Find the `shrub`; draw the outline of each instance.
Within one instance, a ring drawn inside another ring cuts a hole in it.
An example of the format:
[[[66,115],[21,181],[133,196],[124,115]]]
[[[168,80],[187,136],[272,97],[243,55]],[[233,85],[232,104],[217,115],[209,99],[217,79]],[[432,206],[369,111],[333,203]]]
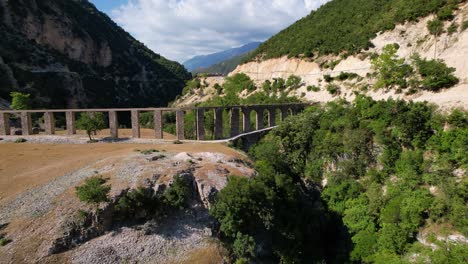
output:
[[[16,143],[23,143],[28,141],[24,138],[18,138],[13,142]]]
[[[445,6],[438,11],[437,14],[438,19],[443,20],[452,20],[454,18],[453,11],[453,6],[449,5],[448,5],[446,6]]]
[[[431,35],[438,36],[443,33],[444,29],[443,25],[444,27],[443,21],[442,21],[439,19],[435,19],[427,22],[427,27]]]
[[[307,91],[319,92],[320,90],[321,89],[317,86],[313,85],[314,86],[307,86]]]
[[[457,32],[458,30],[459,25],[458,24],[454,22],[455,23],[453,23],[447,28],[447,32],[450,36],[451,35]]]
[[[217,83],[215,83],[214,88],[216,91],[218,95],[222,94],[223,89],[222,86]]]
[[[463,21],[462,25],[461,26],[461,31],[463,31],[467,29],[468,29],[468,21]]]
[[[7,238],[2,234],[0,234],[0,246],[4,246],[10,243],[11,241],[12,243],[12,240]]]
[[[290,75],[287,80],[286,83],[286,87],[288,87],[292,89],[296,89],[300,87],[301,85],[301,81],[302,81],[301,77],[294,75]]]
[[[10,95],[12,99],[11,103],[10,108],[16,110],[26,110],[31,107],[30,102],[30,94],[28,94],[17,92],[11,92]]]
[[[104,114],[100,112],[96,113],[82,113],[76,123],[77,127],[78,128],[86,131],[87,134],[91,142],[94,141],[92,137],[92,133],[97,133],[98,131],[103,129],[106,128],[105,117],[104,119]]]
[[[122,220],[128,219],[132,220],[133,219],[144,218],[150,216],[155,216],[155,213],[160,209],[162,204],[159,199],[159,197],[155,196],[153,191],[150,189],[146,189],[142,187],[138,187],[137,189],[130,190],[121,197],[116,204],[115,208],[116,212],[115,213],[116,217]]]
[[[183,142],[179,140],[175,140],[174,139],[173,144],[183,144]]]
[[[372,65],[377,74],[377,81],[375,87],[379,88],[388,87],[392,87],[396,86],[399,87],[406,88],[407,82],[406,80],[410,75],[413,71],[412,67],[410,65],[406,64],[404,59],[398,57],[396,53],[399,48],[397,44],[389,44],[384,47],[381,55],[372,61]]]
[[[111,189],[110,185],[105,185],[108,180],[98,176],[93,176],[85,180],[84,184],[76,187],[76,194],[80,201],[84,202],[94,208],[95,212],[95,223],[98,224],[99,205],[109,201],[109,193]]]
[[[324,76],[324,80],[328,83],[332,82],[332,81],[335,79],[328,74],[325,74]]]
[[[243,233],[238,232],[234,241],[233,246],[233,251],[235,255],[239,258],[243,258],[243,257],[247,258],[254,257],[255,241],[252,236],[241,234]]]
[[[190,196],[190,187],[188,181],[184,179],[180,176],[176,175],[172,184],[166,191],[164,194],[164,198],[166,203],[170,206],[172,207],[181,209],[187,207]]]
[[[338,85],[332,84],[328,84],[326,87],[326,89],[330,94],[334,96],[339,95],[341,91],[340,92],[340,87]]]
[[[359,76],[355,73],[343,72],[341,72],[337,77],[338,80],[343,81],[349,79],[354,79],[358,77]]]
[[[428,60],[420,58],[418,54],[412,57],[414,61],[419,73],[423,79],[421,83],[424,89],[432,91],[437,91],[443,88],[447,88],[451,87],[455,85],[459,82],[458,78],[453,75],[456,70],[455,68],[449,67],[441,60]]]

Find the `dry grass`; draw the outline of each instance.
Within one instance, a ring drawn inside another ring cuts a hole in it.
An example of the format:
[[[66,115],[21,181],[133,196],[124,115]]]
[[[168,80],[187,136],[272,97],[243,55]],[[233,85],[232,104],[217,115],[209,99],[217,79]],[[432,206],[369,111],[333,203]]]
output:
[[[227,256],[227,251],[219,245],[214,242],[208,245],[207,247],[199,249],[194,250],[188,253],[188,257],[181,261],[167,263],[170,264],[216,264],[223,263],[223,259]]]

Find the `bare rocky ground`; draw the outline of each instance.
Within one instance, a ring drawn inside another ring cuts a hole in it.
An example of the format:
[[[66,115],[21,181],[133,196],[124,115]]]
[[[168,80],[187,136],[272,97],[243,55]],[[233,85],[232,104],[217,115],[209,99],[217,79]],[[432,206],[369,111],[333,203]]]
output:
[[[222,251],[212,235],[212,222],[209,217],[208,210],[214,194],[225,186],[229,175],[251,177],[256,173],[249,165],[249,161],[240,153],[232,154],[202,151],[209,146],[199,147],[187,144],[188,152],[161,149],[157,144],[153,144],[154,152],[149,154],[133,151],[126,153],[118,152],[107,157],[93,161],[84,166],[26,190],[12,197],[0,201],[0,233],[4,233],[11,242],[0,248],[0,263],[218,263],[222,262]],[[143,186],[149,181],[154,181],[155,186],[169,185],[174,175],[189,170],[194,183],[194,192],[197,196],[190,208],[182,212],[173,213],[160,222],[152,221],[135,225],[118,227],[60,254],[51,254],[58,241],[68,234],[67,223],[77,217],[77,211],[89,209],[76,198],[74,187],[82,183],[86,178],[98,174],[109,179],[111,186],[111,197],[115,198],[125,190]],[[31,144],[36,149],[51,146],[47,144]],[[2,147],[17,145],[9,143],[0,143],[0,153]],[[44,137],[35,137],[33,142],[42,142]],[[148,146],[142,144],[142,151]],[[185,146],[177,146],[182,150]],[[196,260],[192,260],[196,254]]]

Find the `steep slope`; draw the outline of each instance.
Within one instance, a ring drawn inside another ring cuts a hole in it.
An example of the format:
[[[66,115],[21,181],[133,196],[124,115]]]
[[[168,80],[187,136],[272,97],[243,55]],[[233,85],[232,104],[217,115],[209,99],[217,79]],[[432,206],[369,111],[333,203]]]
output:
[[[301,96],[304,100],[312,101],[327,102],[340,97],[350,100],[354,99],[356,92],[367,94],[375,99],[398,98],[419,101],[429,101],[445,108],[460,107],[468,109],[468,66],[466,58],[468,57],[468,31],[466,27],[468,16],[468,3],[458,4],[458,10],[454,11],[452,20],[443,22],[444,33],[436,37],[430,34],[427,23],[435,18],[435,14],[420,18],[416,21],[397,24],[394,29],[378,33],[375,37],[369,40],[371,48],[361,51],[354,55],[344,56],[331,54],[318,56],[312,59],[308,58],[294,58],[287,56],[262,60],[258,62],[250,62],[239,66],[230,74],[244,73],[254,80],[259,88],[264,81],[279,78],[287,79],[291,74],[301,77],[303,84],[301,88],[288,92],[292,95]],[[381,53],[384,46],[396,42],[399,46],[398,55],[407,61],[411,61],[411,56],[416,53],[420,54],[423,58],[433,59],[435,54],[437,58],[443,60],[448,66],[456,69],[455,74],[459,81],[457,86],[437,92],[422,91],[412,94],[399,93],[394,89],[382,89],[376,90],[372,88],[376,80],[371,64],[372,58]],[[330,84],[324,80],[326,76],[336,77],[342,73],[356,73],[360,77],[353,80],[333,81],[341,90],[341,94],[331,94],[326,87]],[[307,86],[315,86],[320,89],[316,91],[307,89]],[[450,27],[455,28],[455,32],[448,33]]]
[[[267,59],[284,56],[294,57],[312,57],[325,54],[355,54],[364,49],[372,47],[371,39],[379,32],[392,29],[398,24],[407,21],[415,21],[432,13],[438,13],[445,18],[449,17],[450,11],[457,6],[455,5],[465,0],[414,0],[410,1],[402,0],[333,0],[323,6],[266,41],[252,54],[252,58],[259,57]]]
[[[248,44],[247,44],[240,47],[234,48],[219,52],[207,55],[196,56],[189,60],[183,63],[183,64],[189,71],[193,71],[202,68],[206,68],[221,62],[239,55],[244,54],[253,50],[257,48],[260,44],[260,42],[253,42]]]
[[[42,1],[30,0],[7,1],[0,0],[0,33],[2,37],[0,41],[0,98],[8,99],[9,91],[16,90],[31,93],[34,107],[119,107],[142,106],[163,106],[181,92],[185,81],[190,75],[180,64],[170,61],[148,49],[115,24],[109,17],[99,11],[86,0],[46,0]]]

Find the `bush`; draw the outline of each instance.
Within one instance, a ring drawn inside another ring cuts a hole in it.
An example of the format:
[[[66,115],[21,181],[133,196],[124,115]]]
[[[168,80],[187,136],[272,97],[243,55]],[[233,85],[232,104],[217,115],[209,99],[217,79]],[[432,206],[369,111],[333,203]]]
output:
[[[109,201],[109,193],[111,189],[110,185],[105,185],[108,179],[105,179],[100,176],[93,176],[86,179],[83,185],[76,187],[76,194],[80,201],[84,202],[89,205],[95,209],[95,223],[99,223],[98,222],[99,205]]]
[[[340,87],[338,85],[332,84],[328,84],[326,87],[326,89],[330,94],[334,96],[339,95],[341,91],[340,92]]]
[[[2,234],[0,234],[0,246],[4,246],[10,243],[11,241],[12,243],[12,240],[7,238]]]
[[[463,21],[462,25],[461,26],[461,31],[463,31],[467,29],[468,29],[468,21]]]
[[[319,92],[320,90],[321,89],[317,86],[313,85],[314,86],[307,86],[307,91]]]
[[[174,178],[172,185],[168,188],[164,194],[164,198],[166,203],[170,206],[176,208],[183,209],[181,208],[186,208],[188,205],[189,200],[190,196],[190,187],[189,182],[185,179],[178,175],[177,174]]]
[[[18,138],[13,142],[16,143],[23,143],[28,141],[24,138]]]
[[[332,82],[334,79],[334,78],[327,74],[324,75],[324,80],[328,83]]]
[[[294,75],[290,75],[287,80],[286,83],[286,87],[293,89],[296,89],[300,87],[301,85],[301,81],[302,81],[301,77]]]
[[[458,30],[459,25],[458,24],[454,22],[455,23],[453,23],[447,28],[447,32],[450,36],[451,35],[457,32]]]
[[[11,92],[10,95],[12,99],[11,103],[10,108],[16,110],[26,110],[30,108],[31,107],[30,102],[30,94],[28,94],[17,92]]]
[[[358,77],[359,76],[355,73],[343,72],[341,72],[337,77],[338,80],[342,81],[350,79],[354,79]]]
[[[442,8],[437,12],[437,16],[439,20],[452,20],[454,17],[453,13],[453,9],[454,7],[450,5],[448,5]]]
[[[92,137],[92,133],[97,133],[98,131],[103,129],[106,128],[106,124],[104,116],[104,114],[100,112],[96,113],[82,113],[76,123],[77,127],[78,128],[86,131],[87,134],[91,142],[94,141]]]
[[[438,36],[444,32],[444,22],[439,19],[433,19],[435,20],[428,21],[427,25],[428,31],[429,29],[430,34],[437,36]]]
[[[459,82],[458,78],[453,75],[456,70],[455,68],[449,67],[441,60],[431,60],[421,59],[417,54],[413,58],[419,73],[423,79],[421,83],[424,89],[432,91],[437,91],[443,88],[447,88],[451,87],[455,85]]]

